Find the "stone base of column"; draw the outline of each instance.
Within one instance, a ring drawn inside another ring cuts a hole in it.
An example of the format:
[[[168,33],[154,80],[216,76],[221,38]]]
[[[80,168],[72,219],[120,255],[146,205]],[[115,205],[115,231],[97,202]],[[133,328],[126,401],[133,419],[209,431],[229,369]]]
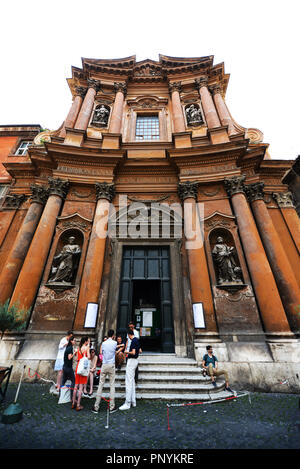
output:
[[[174,141],[175,148],[188,148],[192,147],[191,139],[192,133],[191,131],[186,131],[188,132],[179,132],[173,133]]]
[[[228,126],[223,126],[221,127],[220,127],[208,129],[208,134],[212,144],[216,144],[225,143],[229,142],[230,140],[228,136]]]
[[[292,340],[296,340],[296,337],[294,333],[292,332],[269,332],[267,333],[266,334],[266,340],[271,342],[272,341],[277,341],[275,342],[281,341]]]
[[[66,128],[66,135],[64,140],[64,144],[67,145],[77,146],[81,146],[84,139],[86,135],[86,131],[85,130],[77,129]]]
[[[122,135],[120,134],[109,133],[105,134],[102,134],[102,149],[106,149],[108,150],[112,149],[115,150],[120,148],[121,147],[122,139]]]

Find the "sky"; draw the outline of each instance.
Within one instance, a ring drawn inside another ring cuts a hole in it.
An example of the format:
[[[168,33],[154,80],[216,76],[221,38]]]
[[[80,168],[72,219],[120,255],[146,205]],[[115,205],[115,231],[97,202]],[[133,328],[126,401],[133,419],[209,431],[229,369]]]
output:
[[[299,47],[300,43],[299,24],[300,0],[184,0],[110,0],[51,0],[47,2],[32,0],[1,1],[0,56],[0,125],[17,124],[39,124],[44,128],[55,130],[62,124],[69,110],[72,100],[66,79],[71,77],[71,66],[82,67],[81,58],[120,58],[135,55],[137,61],[148,59],[159,60],[159,54],[177,57],[197,57],[214,55],[214,64],[224,62],[225,70],[230,76],[226,97],[227,104],[233,117],[240,126],[258,128],[264,135],[264,142],[270,144],[269,153],[273,159],[295,159],[300,153],[300,60]]]

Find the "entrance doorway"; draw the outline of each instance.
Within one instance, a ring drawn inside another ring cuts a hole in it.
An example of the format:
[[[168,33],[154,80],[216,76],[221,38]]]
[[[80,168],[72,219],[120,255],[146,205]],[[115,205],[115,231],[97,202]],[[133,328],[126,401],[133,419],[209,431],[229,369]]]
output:
[[[174,336],[172,310],[172,302],[170,268],[170,258],[169,247],[129,247],[125,246],[123,250],[119,300],[119,309],[117,329],[125,340],[127,325],[132,320],[140,334],[140,340],[143,351],[161,352],[170,353],[174,353]]]

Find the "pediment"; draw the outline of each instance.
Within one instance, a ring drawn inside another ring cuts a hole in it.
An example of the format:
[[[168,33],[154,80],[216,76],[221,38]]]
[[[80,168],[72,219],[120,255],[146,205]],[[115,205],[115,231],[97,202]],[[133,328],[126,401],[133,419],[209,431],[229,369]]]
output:
[[[128,100],[127,103],[130,107],[145,108],[158,108],[162,107],[166,105],[168,101],[166,98],[163,98],[151,95],[143,95],[145,96],[140,96],[134,99]]]

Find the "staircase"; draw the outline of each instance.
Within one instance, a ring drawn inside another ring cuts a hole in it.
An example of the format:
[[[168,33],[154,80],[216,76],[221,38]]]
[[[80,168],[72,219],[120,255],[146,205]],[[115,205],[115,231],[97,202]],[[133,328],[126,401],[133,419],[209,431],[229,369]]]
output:
[[[217,388],[213,387],[210,377],[203,377],[201,370],[194,359],[176,357],[175,354],[151,354],[144,353],[139,358],[139,367],[138,382],[136,386],[136,399],[182,400],[189,401],[207,401],[225,398],[233,395],[224,390],[225,382],[222,378],[217,378]],[[121,399],[125,398],[125,374],[126,366],[124,363],[121,369],[116,371],[115,388],[115,397]],[[107,379],[103,389],[103,397],[109,397],[109,383]]]

